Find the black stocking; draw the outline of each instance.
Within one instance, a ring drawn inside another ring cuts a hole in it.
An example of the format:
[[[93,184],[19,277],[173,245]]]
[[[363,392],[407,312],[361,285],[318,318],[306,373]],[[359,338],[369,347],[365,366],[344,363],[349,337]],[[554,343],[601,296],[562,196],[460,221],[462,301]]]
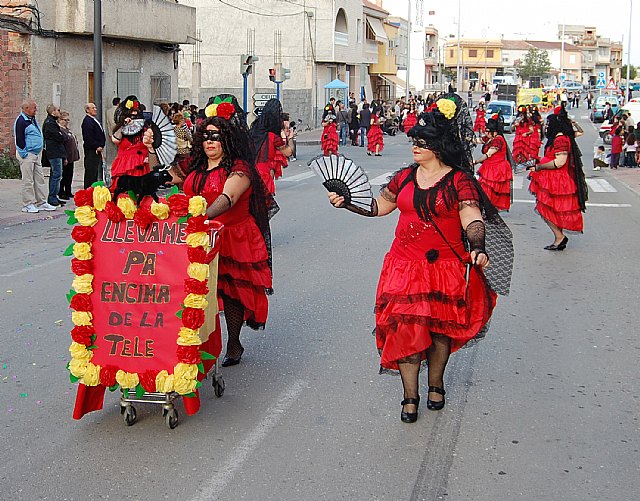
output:
[[[227,329],[228,338],[227,345],[226,355],[232,358],[237,358],[241,356],[244,350],[240,342],[240,333],[244,320],[244,307],[239,301],[224,297],[223,299],[224,313]]]
[[[419,353],[406,357],[398,360],[398,366],[402,380],[404,392],[404,398],[419,398],[419,376],[421,357]],[[408,404],[403,407],[403,411],[411,413],[417,412],[416,406],[413,404]]]
[[[444,335],[431,333],[432,341],[431,346],[427,349],[428,375],[428,382],[429,386],[435,386],[444,389],[444,373],[450,353],[450,339]],[[443,400],[443,396],[432,391],[429,395],[429,399],[433,401],[438,402]]]

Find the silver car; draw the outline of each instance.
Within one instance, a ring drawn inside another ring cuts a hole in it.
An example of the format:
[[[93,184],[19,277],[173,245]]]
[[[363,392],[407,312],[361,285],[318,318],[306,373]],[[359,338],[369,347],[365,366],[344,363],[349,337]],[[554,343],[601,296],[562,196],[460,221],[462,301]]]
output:
[[[494,113],[500,112],[504,122],[504,133],[511,133],[515,132],[515,127],[514,123],[516,116],[516,103],[512,101],[494,100],[496,101],[490,101],[486,106],[486,116],[488,120]]]

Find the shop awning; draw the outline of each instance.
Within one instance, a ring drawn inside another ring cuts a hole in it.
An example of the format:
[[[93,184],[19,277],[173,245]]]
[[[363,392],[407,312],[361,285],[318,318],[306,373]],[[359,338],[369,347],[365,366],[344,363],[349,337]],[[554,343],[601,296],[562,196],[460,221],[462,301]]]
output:
[[[374,33],[376,42],[384,43],[388,43],[388,38],[384,29],[384,27],[380,19],[371,17],[366,17],[367,23],[371,29]]]
[[[403,80],[396,75],[386,74],[379,74],[377,75],[391,85],[393,85],[400,89],[404,92],[406,89],[406,81]],[[415,93],[415,87],[410,85],[410,90]]]

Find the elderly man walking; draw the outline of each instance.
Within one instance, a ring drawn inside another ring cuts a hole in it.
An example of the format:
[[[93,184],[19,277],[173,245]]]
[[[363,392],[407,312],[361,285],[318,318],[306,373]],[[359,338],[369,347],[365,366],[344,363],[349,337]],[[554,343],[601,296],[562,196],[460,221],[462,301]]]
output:
[[[83,139],[84,159],[84,165],[85,169],[84,178],[84,189],[88,188],[98,180],[98,174],[102,161],[106,139],[102,124],[95,118],[97,114],[97,106],[93,103],[86,103],[85,108],[86,115],[84,118],[81,126]]]
[[[22,104],[22,110],[14,124],[14,132],[16,151],[16,156],[20,165],[22,181],[22,201],[23,205],[22,212],[31,213],[37,213],[41,210],[53,211],[57,208],[46,202],[45,182],[40,157],[43,147],[43,135],[36,119],[37,103],[32,99],[27,99]]]

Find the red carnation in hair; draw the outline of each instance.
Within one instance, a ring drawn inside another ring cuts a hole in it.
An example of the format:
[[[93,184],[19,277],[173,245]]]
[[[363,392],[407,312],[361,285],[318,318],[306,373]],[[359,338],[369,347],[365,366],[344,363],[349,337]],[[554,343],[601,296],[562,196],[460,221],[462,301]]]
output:
[[[225,120],[229,120],[235,112],[235,107],[232,103],[224,102],[218,105],[217,110],[217,116],[224,118]]]
[[[491,116],[491,119],[495,120],[499,120],[499,115],[500,114],[496,113]]]
[[[561,107],[560,105],[555,107],[553,112],[555,115],[559,115],[559,114],[562,109],[562,105]]]
[[[437,109],[437,103],[434,101],[427,109],[427,110],[425,111],[430,112],[434,110]]]

